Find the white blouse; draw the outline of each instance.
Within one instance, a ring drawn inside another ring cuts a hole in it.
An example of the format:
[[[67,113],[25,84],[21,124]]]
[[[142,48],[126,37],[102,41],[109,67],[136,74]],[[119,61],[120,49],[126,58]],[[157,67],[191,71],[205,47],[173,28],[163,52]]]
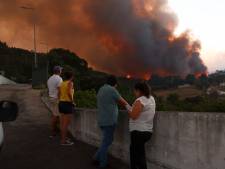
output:
[[[148,98],[144,96],[137,98],[135,102],[138,101],[140,101],[143,106],[143,109],[139,116],[136,120],[132,120],[130,117],[129,126],[130,131],[147,131],[152,132],[153,130],[153,121],[155,113],[156,105],[154,97],[151,96]]]

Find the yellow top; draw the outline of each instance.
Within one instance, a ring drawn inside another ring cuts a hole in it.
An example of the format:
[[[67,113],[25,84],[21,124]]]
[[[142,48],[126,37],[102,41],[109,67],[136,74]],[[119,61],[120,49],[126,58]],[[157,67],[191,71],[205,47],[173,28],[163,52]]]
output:
[[[70,81],[63,81],[60,86],[59,89],[60,94],[59,101],[69,102],[73,102],[73,98],[74,92],[73,86],[72,85],[72,89],[73,90],[69,91],[70,85],[70,83],[69,85]],[[69,97],[69,93],[70,91],[71,92],[72,100],[71,99],[70,95]]]

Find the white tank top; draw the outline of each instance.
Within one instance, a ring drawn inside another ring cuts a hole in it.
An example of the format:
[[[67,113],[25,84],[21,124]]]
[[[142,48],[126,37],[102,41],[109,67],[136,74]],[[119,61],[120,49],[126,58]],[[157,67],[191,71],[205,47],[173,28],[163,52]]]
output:
[[[148,98],[144,96],[137,98],[135,102],[138,101],[140,101],[143,106],[143,110],[140,114],[138,118],[135,120],[130,119],[129,123],[129,127],[130,131],[147,131],[152,132],[153,130],[153,121],[155,113],[156,105],[154,97],[151,96]]]

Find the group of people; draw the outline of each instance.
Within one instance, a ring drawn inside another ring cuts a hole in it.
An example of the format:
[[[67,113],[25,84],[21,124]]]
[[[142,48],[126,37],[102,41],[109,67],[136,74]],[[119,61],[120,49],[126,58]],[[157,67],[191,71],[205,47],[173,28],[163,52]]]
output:
[[[72,145],[74,144],[68,136],[68,128],[70,124],[72,116],[73,115],[75,106],[74,105],[74,89],[73,84],[74,76],[72,72],[64,72],[64,81],[61,77],[62,69],[60,66],[55,66],[53,70],[53,75],[49,78],[47,82],[49,97],[49,106],[51,110],[52,114],[51,123],[51,133],[50,138],[54,138],[57,134],[58,128],[58,122],[60,122],[61,144],[61,145],[65,146]]]
[[[97,151],[93,158],[93,164],[98,166],[99,169],[103,169],[107,168],[108,164],[107,159],[107,154],[110,146],[113,142],[114,134],[118,120],[119,109],[118,105],[122,106],[127,109],[129,119],[130,141],[130,165],[131,169],[147,169],[147,166],[145,154],[145,143],[151,139],[153,130],[153,120],[155,115],[155,111],[156,105],[154,98],[151,94],[151,90],[149,85],[144,82],[137,83],[134,88],[134,94],[136,98],[135,102],[130,106],[128,102],[120,95],[116,88],[118,84],[117,80],[115,76],[109,76],[106,82],[99,90],[97,96],[97,106],[98,110],[97,117],[97,122],[99,127],[102,134],[100,146]],[[53,138],[56,134],[57,121],[60,119],[61,145],[73,145],[73,142],[67,137],[68,129],[71,119],[75,109],[73,96],[74,92],[73,81],[74,77],[71,72],[64,72],[64,82],[60,76],[62,72],[61,67],[57,66],[54,69],[54,75],[51,76],[48,81],[49,94],[52,111],[52,133],[51,137]]]

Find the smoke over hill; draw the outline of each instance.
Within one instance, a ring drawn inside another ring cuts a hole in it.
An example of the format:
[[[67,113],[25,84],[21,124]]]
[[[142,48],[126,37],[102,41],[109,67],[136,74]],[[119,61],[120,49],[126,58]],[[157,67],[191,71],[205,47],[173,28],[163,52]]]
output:
[[[31,48],[32,25],[35,20],[38,28],[38,40],[48,42],[50,46],[54,47],[59,46],[72,49],[87,60],[94,68],[119,75],[129,75],[137,77],[149,78],[151,74],[168,75],[176,75],[197,74],[205,73],[207,70],[200,57],[200,52],[201,46],[199,42],[192,39],[188,32],[184,33],[177,38],[173,33],[178,23],[176,15],[169,8],[166,0],[39,0],[38,2],[27,0],[9,0],[0,2],[0,23],[2,26],[0,29],[0,38],[9,42],[14,42],[14,45],[28,46]],[[22,4],[35,7],[34,16],[33,18],[30,11],[25,11],[19,8]]]

